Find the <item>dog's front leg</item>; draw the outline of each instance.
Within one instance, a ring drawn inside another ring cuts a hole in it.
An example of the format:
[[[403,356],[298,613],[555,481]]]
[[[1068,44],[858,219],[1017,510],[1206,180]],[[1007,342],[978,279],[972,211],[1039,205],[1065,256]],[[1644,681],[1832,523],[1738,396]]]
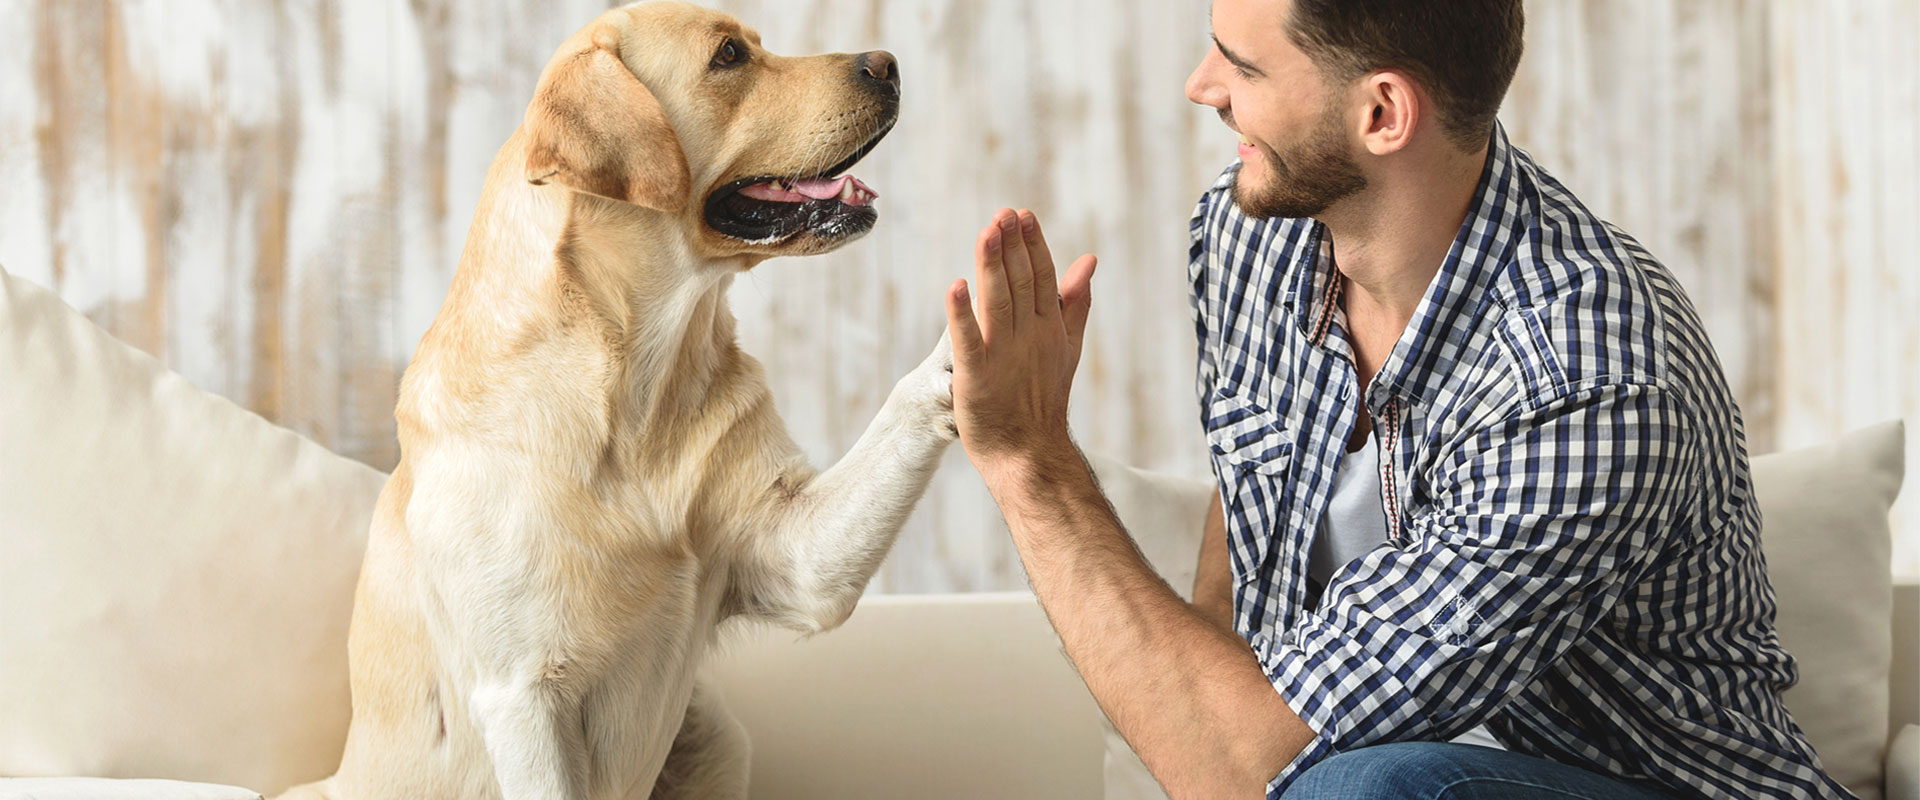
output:
[[[414,487],[407,520],[426,626],[450,692],[462,699],[487,755],[502,800],[585,800],[588,768],[582,704],[594,672],[581,665],[598,662],[591,650],[582,655],[579,639],[559,636],[557,621],[578,619],[548,588],[561,578],[534,566],[546,563],[544,549],[527,543],[564,541],[558,528],[529,525],[506,529],[495,518],[539,519],[543,506],[524,498],[509,499],[509,490],[473,489],[496,486],[499,459],[448,446],[447,450],[413,458]],[[431,698],[422,704],[428,714],[445,715]],[[470,492],[497,500],[491,505],[473,502]],[[446,720],[437,720],[445,737]]]
[[[586,749],[578,699],[563,697],[551,684],[536,677],[525,680],[490,680],[476,687],[471,696],[474,713],[503,798],[510,800],[583,800],[585,796]]]
[[[743,610],[810,633],[835,627],[847,618],[927,486],[943,452],[956,437],[952,411],[952,357],[948,338],[944,335],[931,355],[897,384],[879,413],[851,450],[837,464],[801,484],[790,496],[775,498],[770,534],[756,538],[735,577]]]

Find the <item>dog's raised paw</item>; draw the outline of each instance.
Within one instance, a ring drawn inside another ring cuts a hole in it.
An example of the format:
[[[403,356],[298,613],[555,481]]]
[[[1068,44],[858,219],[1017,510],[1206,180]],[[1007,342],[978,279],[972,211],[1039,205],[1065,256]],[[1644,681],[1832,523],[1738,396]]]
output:
[[[935,411],[934,418],[937,429],[943,431],[951,440],[958,437],[957,425],[955,421],[952,391],[952,374],[950,369],[932,373],[933,397]]]
[[[944,334],[933,351],[912,371],[902,378],[895,388],[890,404],[896,403],[914,419],[913,426],[924,425],[948,441],[958,438],[957,429],[954,419],[952,386],[955,379],[950,339]]]

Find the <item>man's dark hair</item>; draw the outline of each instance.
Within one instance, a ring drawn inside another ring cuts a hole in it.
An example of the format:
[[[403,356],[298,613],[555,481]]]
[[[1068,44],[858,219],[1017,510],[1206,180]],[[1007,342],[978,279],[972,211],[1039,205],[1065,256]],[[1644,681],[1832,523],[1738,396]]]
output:
[[[1434,99],[1444,131],[1455,144],[1471,152],[1486,142],[1500,104],[1517,69],[1523,46],[1524,17],[1521,0],[1294,0],[1288,26],[1291,40],[1327,75],[1343,83],[1380,69],[1397,69],[1409,73]]]

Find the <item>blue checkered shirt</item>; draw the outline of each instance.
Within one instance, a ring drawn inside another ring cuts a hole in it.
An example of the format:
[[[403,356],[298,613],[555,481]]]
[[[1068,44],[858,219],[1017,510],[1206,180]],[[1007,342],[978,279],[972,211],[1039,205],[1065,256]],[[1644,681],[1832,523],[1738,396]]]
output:
[[[1497,129],[1470,212],[1412,320],[1361,398],[1325,227],[1309,219],[1251,219],[1230,201],[1237,164],[1202,198],[1192,220],[1190,262],[1202,417],[1226,514],[1236,622],[1277,691],[1319,736],[1268,785],[1275,798],[1305,769],[1333,754],[1377,743],[1449,739],[1483,723],[1509,749],[1660,787],[1685,798],[1843,797],[1780,700],[1797,671],[1774,634],[1775,602],[1760,548],[1761,517],[1752,493],[1742,422],[1700,321],[1677,281],[1631,237],[1595,217]],[[1306,576],[1310,539],[1319,527],[1362,402],[1378,433],[1389,541],[1337,570],[1312,606]]]

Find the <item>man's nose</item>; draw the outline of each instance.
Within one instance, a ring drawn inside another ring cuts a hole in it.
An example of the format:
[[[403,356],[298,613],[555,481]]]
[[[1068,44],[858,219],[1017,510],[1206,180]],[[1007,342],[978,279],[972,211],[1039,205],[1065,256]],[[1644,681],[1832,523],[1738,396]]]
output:
[[[1186,96],[1193,103],[1224,110],[1228,107],[1228,94],[1217,76],[1216,63],[1219,59],[1217,50],[1210,48],[1207,53],[1191,74],[1185,86]]]

